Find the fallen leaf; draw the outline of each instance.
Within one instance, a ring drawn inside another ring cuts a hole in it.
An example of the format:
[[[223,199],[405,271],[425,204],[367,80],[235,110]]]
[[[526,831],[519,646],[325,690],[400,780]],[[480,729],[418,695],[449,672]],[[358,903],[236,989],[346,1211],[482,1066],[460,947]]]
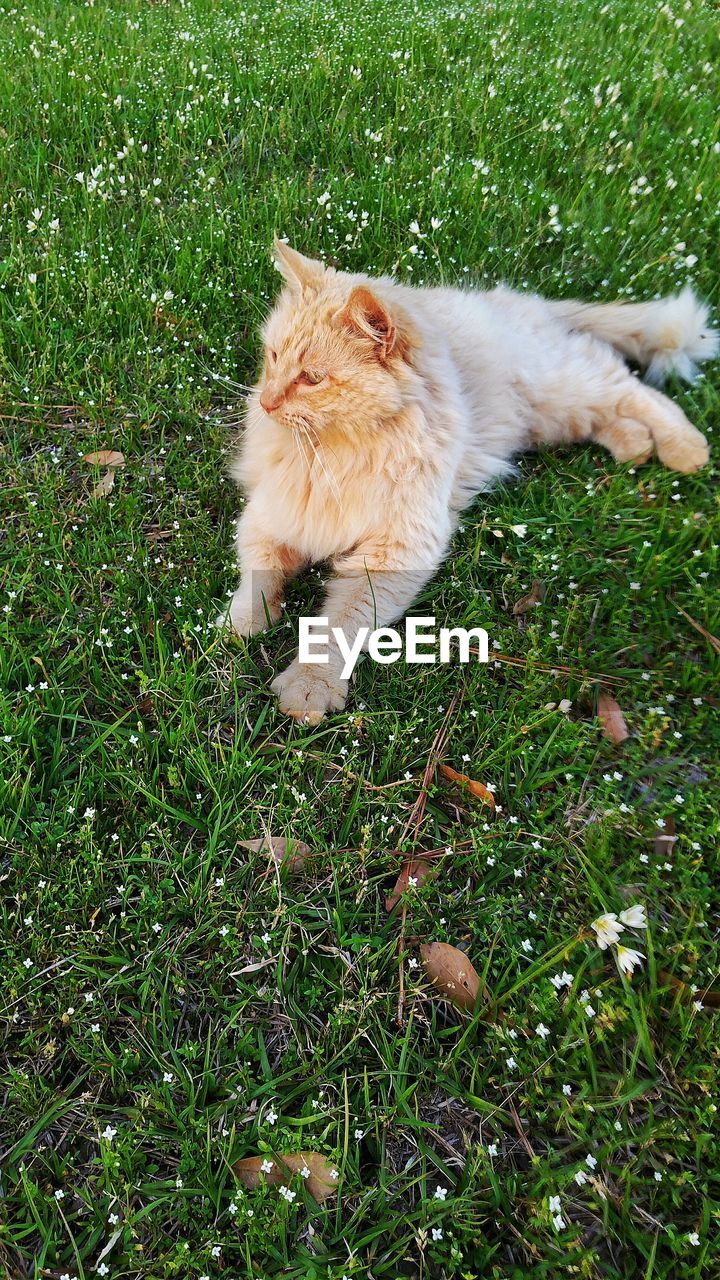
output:
[[[266,850],[270,853],[278,867],[286,866],[291,873],[297,873],[303,868],[308,858],[312,857],[313,852],[305,842],[283,837],[263,837],[259,839],[239,842],[240,846],[252,852],[258,852]]]
[[[605,737],[617,745],[623,742],[630,736],[622,710],[613,696],[604,690],[599,694],[597,714]]]
[[[449,780],[457,783],[466,786],[472,795],[488,804],[494,812],[496,807],[493,793],[483,784],[458,772],[448,765],[442,764],[438,766],[442,775]]]
[[[337,1171],[334,1165],[320,1154],[308,1151],[278,1156],[273,1153],[249,1157],[237,1161],[232,1167],[242,1185],[248,1189],[255,1189],[264,1183],[273,1186],[290,1184],[294,1176],[306,1168],[311,1172],[303,1178],[309,1192],[319,1204],[337,1192]],[[273,1167],[268,1171],[263,1172],[262,1165],[271,1162]]]
[[[536,606],[542,601],[544,589],[543,583],[539,580],[533,580],[530,591],[518,599],[513,608],[512,612],[514,616],[519,616],[523,615]]]
[[[470,960],[463,952],[448,944],[436,942],[422,945],[420,949],[421,958],[427,975],[443,996],[458,1007],[469,1011],[473,1011],[481,986],[480,979]]]
[[[720,1008],[720,991],[708,989],[700,990],[695,990],[687,983],[664,970],[659,970],[657,974],[658,981],[661,985],[669,987],[677,992],[682,1000],[689,1002],[698,1002],[709,1008]]]
[[[385,905],[388,912],[392,912],[398,904],[402,897],[410,888],[410,879],[415,880],[419,886],[433,871],[433,863],[425,857],[419,856],[408,860],[403,865],[392,892],[386,899]]]
[[[119,452],[111,450],[99,450],[101,451],[92,452],[84,456],[84,461],[91,465],[95,465],[113,469],[120,468],[125,465],[125,459],[123,454]]]
[[[657,826],[654,835],[654,845],[656,855],[667,860],[671,853],[677,838],[674,818],[671,814],[665,821],[663,827]]]
[[[93,487],[92,494],[92,498],[99,498],[105,496],[111,492],[115,482],[115,470],[107,470],[101,478],[99,482]]]

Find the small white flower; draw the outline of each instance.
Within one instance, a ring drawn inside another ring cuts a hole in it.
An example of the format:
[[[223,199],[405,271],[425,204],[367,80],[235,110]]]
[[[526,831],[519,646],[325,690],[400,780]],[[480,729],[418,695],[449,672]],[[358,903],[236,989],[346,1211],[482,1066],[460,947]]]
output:
[[[520,538],[524,538],[527,532],[527,526],[524,524],[517,524],[511,526],[511,530]]]
[[[117,1134],[117,1129],[109,1125],[102,1131],[100,1136],[109,1142],[112,1142],[114,1138]]]
[[[545,1040],[550,1034],[550,1030],[541,1022],[536,1029],[536,1034]]]
[[[584,1185],[587,1181],[587,1176],[581,1168],[575,1173],[574,1178],[575,1182],[579,1185]]]
[[[266,1112],[265,1119],[266,1123],[273,1125],[277,1122],[278,1115],[272,1107]]]
[[[620,913],[618,918],[621,923],[629,928],[638,929],[647,928],[647,921],[644,904],[636,903]]]
[[[261,1164],[260,1168],[263,1173],[267,1174],[271,1172],[273,1168],[273,1162],[269,1160],[265,1159]]]
[[[434,1195],[434,1199],[445,1201],[447,1197],[447,1189],[437,1184]]]
[[[604,951],[609,945],[617,943],[623,930],[623,925],[618,920],[614,913],[605,913],[594,920],[590,926],[596,933],[598,948]]]
[[[698,1232],[693,1232],[688,1234],[688,1242],[692,1245],[696,1247],[700,1245],[700,1238]]]
[[[496,1157],[498,1154],[498,1148],[496,1143],[492,1143],[488,1145],[487,1149],[489,1157]]]
[[[591,1154],[586,1155],[586,1163],[591,1169],[595,1169],[598,1163],[596,1158]]]
[[[292,1203],[295,1200],[297,1193],[289,1188],[284,1186],[280,1186],[279,1191],[280,1196],[285,1199],[288,1203]]]
[[[58,1202],[64,1199],[65,1194],[62,1189],[57,1189],[54,1193],[54,1197]]]
[[[441,1228],[432,1228],[431,1231],[433,1241],[435,1242],[439,1241],[443,1239],[443,1233]]]

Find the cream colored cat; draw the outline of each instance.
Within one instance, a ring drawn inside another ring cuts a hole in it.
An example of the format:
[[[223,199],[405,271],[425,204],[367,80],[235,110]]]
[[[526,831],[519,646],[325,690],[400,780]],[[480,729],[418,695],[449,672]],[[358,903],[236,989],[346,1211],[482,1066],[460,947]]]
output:
[[[444,558],[460,511],[482,490],[511,470],[511,457],[528,447],[595,440],[621,462],[644,461],[654,452],[669,468],[693,472],[709,459],[706,440],[673,402],[632,375],[622,357],[638,362],[654,382],[669,372],[692,377],[695,363],[716,354],[718,334],[707,329],[707,310],[688,289],[677,297],[637,304],[588,304],[547,300],[501,288],[485,293],[447,288],[410,288],[392,280],[337,272],[275,240],[276,261],[286,283],[264,327],[264,370],[248,401],[245,434],[233,472],[249,499],[237,526],[237,549],[242,578],[229,606],[229,619],[239,635],[252,635],[278,619],[286,581],[305,566],[329,559],[334,571],[321,612],[350,639],[360,626],[384,627],[402,615]],[[282,711],[313,724],[344,705],[347,693],[340,652],[332,648],[328,666],[292,664],[272,682]]]

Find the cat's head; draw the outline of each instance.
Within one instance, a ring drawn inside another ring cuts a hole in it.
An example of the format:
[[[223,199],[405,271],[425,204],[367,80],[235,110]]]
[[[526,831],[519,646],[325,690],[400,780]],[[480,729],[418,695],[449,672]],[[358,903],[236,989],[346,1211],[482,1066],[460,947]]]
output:
[[[258,385],[260,406],[272,419],[289,428],[312,430],[319,436],[331,429],[351,433],[374,429],[401,409],[414,340],[406,320],[389,300],[387,284],[380,299],[371,281],[343,274],[301,254],[275,237],[275,259],[286,285],[263,328],[264,366]]]

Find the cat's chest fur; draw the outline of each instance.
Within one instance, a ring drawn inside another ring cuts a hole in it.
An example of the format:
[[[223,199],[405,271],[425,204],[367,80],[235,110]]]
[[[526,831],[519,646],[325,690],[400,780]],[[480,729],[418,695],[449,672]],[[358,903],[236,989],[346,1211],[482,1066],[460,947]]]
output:
[[[243,448],[233,472],[250,499],[250,505],[274,538],[293,549],[303,561],[317,562],[336,557],[369,544],[385,545],[394,538],[406,541],[405,526],[413,526],[410,539],[417,541],[417,528],[438,505],[438,496],[443,493],[442,506],[447,504],[447,488],[454,468],[447,455],[441,464],[428,445],[424,422],[418,411],[406,412],[377,432],[370,432],[362,440],[351,440],[343,432],[323,434],[322,439],[272,423],[251,403]]]
[[[386,498],[389,476],[369,465],[362,451],[349,451],[336,443],[320,445],[309,436],[269,423],[266,417],[255,414],[251,405],[243,449],[232,473],[245,490],[254,509],[262,514],[263,521],[279,541],[291,547],[306,561],[321,561],[343,553],[370,533]]]

